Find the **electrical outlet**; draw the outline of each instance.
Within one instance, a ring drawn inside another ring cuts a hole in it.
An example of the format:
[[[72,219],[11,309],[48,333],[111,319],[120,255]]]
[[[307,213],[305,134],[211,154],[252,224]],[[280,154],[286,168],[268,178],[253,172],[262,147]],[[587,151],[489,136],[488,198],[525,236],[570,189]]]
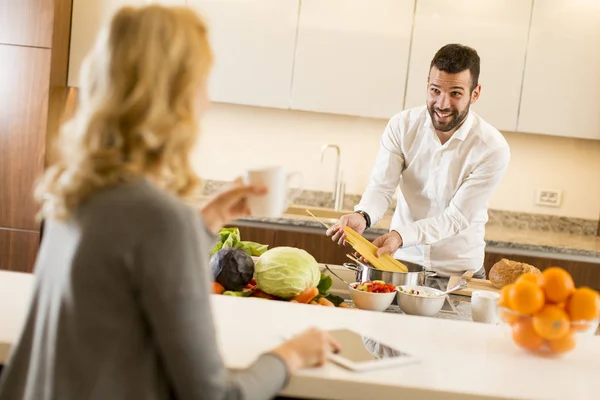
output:
[[[536,195],[535,203],[538,205],[545,206],[556,207],[560,207],[561,203],[562,195],[562,191],[558,190],[538,189]]]

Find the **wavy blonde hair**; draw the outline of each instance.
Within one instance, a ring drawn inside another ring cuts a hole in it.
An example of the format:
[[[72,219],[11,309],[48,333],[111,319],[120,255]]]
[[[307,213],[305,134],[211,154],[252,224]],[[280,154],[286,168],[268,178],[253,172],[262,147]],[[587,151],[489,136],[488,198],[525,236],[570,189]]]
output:
[[[65,219],[95,192],[107,187],[148,177],[165,189],[181,197],[191,194],[198,186],[199,180],[191,168],[189,154],[198,136],[198,104],[200,91],[206,84],[213,59],[204,22],[192,11],[186,8],[153,5],[139,8],[126,7],[119,10],[100,34],[92,50],[82,65],[80,99],[76,115],[62,127],[58,143],[58,159],[46,172],[36,188],[36,196],[42,203],[40,218]]]

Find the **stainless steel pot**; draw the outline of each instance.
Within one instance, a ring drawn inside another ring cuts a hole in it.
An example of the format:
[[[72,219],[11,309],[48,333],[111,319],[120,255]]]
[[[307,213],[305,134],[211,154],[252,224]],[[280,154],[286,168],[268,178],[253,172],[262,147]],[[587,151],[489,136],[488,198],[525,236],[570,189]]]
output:
[[[346,263],[343,264],[344,267],[355,272],[357,282],[363,282],[376,280],[380,280],[395,286],[408,285],[417,286],[424,286],[428,277],[436,275],[431,271],[426,271],[423,266],[410,262],[399,260],[402,263],[407,267],[408,272],[393,272],[383,271],[364,264]]]

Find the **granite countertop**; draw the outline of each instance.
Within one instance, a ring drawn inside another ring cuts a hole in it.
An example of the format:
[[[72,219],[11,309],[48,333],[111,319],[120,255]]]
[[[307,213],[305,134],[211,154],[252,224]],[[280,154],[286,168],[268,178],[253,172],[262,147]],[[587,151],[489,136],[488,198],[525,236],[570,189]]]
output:
[[[485,239],[488,248],[518,250],[525,252],[540,252],[568,256],[573,256],[589,258],[589,262],[600,262],[600,237],[580,234],[538,230],[527,228],[507,227],[492,223],[487,223]],[[239,220],[245,224],[256,224],[283,225],[291,227],[306,228],[317,231],[324,231],[324,226],[307,215],[285,214],[278,218],[260,218],[250,217]],[[388,232],[391,221],[391,215],[386,215],[383,219],[365,233],[364,236],[370,239]],[[331,224],[335,223],[337,219],[329,218],[320,218],[324,223]]]

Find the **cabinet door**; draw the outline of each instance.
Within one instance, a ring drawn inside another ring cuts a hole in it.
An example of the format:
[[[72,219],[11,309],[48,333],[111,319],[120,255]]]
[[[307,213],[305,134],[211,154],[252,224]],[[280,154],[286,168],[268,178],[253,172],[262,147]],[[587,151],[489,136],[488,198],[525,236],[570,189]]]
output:
[[[186,4],[186,0],[73,0],[71,37],[70,48],[68,82],[69,86],[79,86],[79,76],[81,64],[86,55],[90,51],[103,24],[107,22],[117,10],[124,6],[141,6],[153,3],[183,6]]]
[[[360,0],[356,1],[338,0],[303,0],[301,5],[291,104],[293,109],[373,117],[388,118],[401,111],[403,105],[414,4],[414,0]]]
[[[39,225],[35,219],[39,206],[33,198],[34,181],[43,173],[49,87],[51,49],[0,45],[0,227],[5,227],[24,230],[39,230]]]
[[[215,56],[215,62],[209,84],[209,96],[211,101],[279,108],[289,108],[289,97],[291,82],[299,0],[188,0],[187,4],[204,17],[208,24],[211,43]]]
[[[54,1],[46,0],[0,0],[0,44],[6,44],[26,46],[50,48],[52,43],[53,18],[54,8]]]
[[[525,71],[521,109],[518,127],[518,131],[583,138],[600,139],[600,2],[587,0],[545,0],[535,1]]]
[[[444,45],[451,43],[458,43],[475,48],[481,59],[481,72],[479,81],[482,85],[481,97],[472,109],[498,129],[503,130],[516,131],[518,111],[532,1],[518,0],[491,0],[483,1],[459,0],[450,2],[443,0],[418,0],[417,5],[413,38],[405,108],[425,104],[427,81],[430,63],[436,52]]]
[[[39,246],[40,236],[39,232],[33,231],[18,231],[0,228],[0,270],[7,270],[23,272],[33,272]]]

